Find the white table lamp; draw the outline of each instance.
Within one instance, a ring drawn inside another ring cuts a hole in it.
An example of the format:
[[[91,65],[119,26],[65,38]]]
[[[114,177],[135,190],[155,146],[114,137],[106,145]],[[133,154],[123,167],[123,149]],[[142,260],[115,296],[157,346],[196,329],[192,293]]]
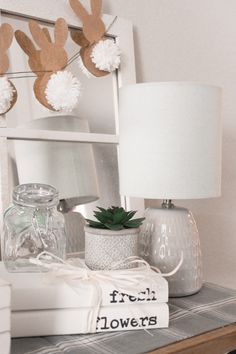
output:
[[[197,227],[190,211],[186,209],[175,207],[171,200],[176,199],[189,199],[219,197],[221,192],[221,106],[221,89],[217,87],[189,82],[160,82],[133,85],[124,87],[120,90],[119,103],[120,127],[120,145],[119,158],[120,180],[120,191],[122,195],[152,199],[163,199],[162,208],[151,208],[146,210],[146,221],[143,229],[149,241],[149,262],[158,267],[164,272],[172,270],[178,263],[183,252],[183,263],[179,271],[169,279],[170,295],[175,296],[189,295],[198,291],[202,285],[202,273],[201,254]]]

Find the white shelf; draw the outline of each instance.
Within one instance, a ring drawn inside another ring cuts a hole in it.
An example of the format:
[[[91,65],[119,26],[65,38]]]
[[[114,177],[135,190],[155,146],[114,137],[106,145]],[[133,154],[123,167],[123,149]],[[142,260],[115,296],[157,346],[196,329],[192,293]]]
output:
[[[0,128],[0,137],[4,137],[11,140],[20,140],[53,141],[69,142],[86,143],[91,143],[114,144],[119,144],[119,137],[116,135],[108,134],[86,133],[66,131],[39,130],[32,129],[14,128]]]

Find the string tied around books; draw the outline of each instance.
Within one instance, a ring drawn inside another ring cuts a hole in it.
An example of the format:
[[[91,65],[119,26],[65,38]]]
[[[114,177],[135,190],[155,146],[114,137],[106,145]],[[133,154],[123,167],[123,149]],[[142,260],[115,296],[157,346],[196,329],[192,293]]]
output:
[[[102,290],[98,280],[107,281],[120,291],[128,295],[138,297],[140,289],[140,284],[144,281],[149,278],[153,280],[153,270],[161,276],[166,277],[172,276],[174,274],[179,270],[183,262],[183,252],[181,252],[180,260],[177,266],[170,273],[161,273],[159,269],[150,265],[143,259],[139,257],[129,257],[121,261],[113,263],[109,270],[92,270],[87,268],[81,259],[77,258],[72,258],[66,261],[49,252],[45,251],[39,254],[36,258],[30,258],[28,262],[39,266],[49,271],[48,275],[54,279],[62,280],[68,284],[75,292],[79,293],[79,285],[78,281],[89,281],[93,288],[92,299],[92,311],[90,312],[88,324],[88,332],[95,333],[97,325],[97,320],[102,301]],[[113,269],[120,265],[125,265],[124,264],[128,266],[136,264],[134,268],[121,269]]]

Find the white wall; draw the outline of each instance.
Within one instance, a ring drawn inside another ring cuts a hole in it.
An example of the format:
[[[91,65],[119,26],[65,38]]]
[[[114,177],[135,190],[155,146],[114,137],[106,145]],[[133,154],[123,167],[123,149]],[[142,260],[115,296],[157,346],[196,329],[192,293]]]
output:
[[[200,233],[203,254],[205,279],[236,288],[236,195],[236,0],[104,0],[104,12],[130,19],[134,25],[134,31],[137,77],[138,82],[178,80],[199,81],[218,85],[223,87],[223,164],[222,197],[217,199],[192,201],[180,201],[176,204],[188,207],[192,210],[197,220]]]

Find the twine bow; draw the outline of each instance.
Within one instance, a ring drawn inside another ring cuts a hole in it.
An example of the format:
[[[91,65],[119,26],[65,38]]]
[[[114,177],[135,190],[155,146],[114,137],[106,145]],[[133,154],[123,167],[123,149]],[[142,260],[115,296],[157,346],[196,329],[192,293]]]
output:
[[[117,266],[125,264],[130,265],[135,263],[137,267],[118,270],[93,270],[86,268],[82,261],[77,258],[76,261],[76,265],[70,262],[75,262],[75,258],[70,261],[65,261],[62,259],[49,252],[44,251],[35,258],[30,258],[30,263],[43,267],[49,270],[51,275],[56,278],[63,280],[78,293],[77,288],[73,285],[74,280],[89,281],[93,288],[92,301],[92,310],[89,316],[89,321],[88,333],[96,333],[97,320],[102,300],[102,290],[98,280],[106,281],[112,284],[116,288],[134,296],[138,296],[138,289],[140,286],[141,282],[150,277],[153,276],[153,270],[157,272],[164,277],[168,277],[176,273],[183,263],[183,252],[181,252],[181,258],[177,266],[169,273],[161,273],[159,269],[148,264],[144,259],[137,257],[129,257],[125,260],[114,263],[111,268],[116,268]]]

